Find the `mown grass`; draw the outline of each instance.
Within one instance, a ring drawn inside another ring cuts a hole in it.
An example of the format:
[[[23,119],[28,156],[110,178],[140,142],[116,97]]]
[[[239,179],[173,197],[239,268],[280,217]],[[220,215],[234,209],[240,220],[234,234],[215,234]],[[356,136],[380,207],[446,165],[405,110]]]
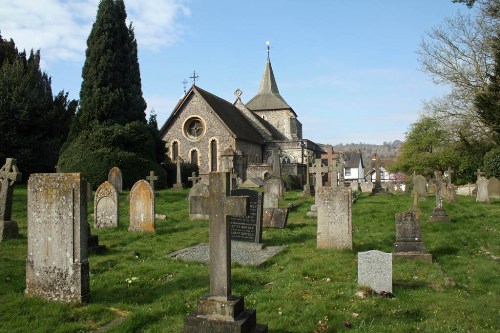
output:
[[[397,259],[393,264],[393,299],[373,296],[364,299],[357,297],[357,252],[375,249],[391,252],[395,238],[394,214],[412,207],[410,195],[361,196],[353,206],[353,231],[354,249],[350,251],[316,249],[316,220],[304,217],[312,202],[311,198],[303,199],[300,192],[288,192],[282,204],[303,203],[291,209],[287,229],[264,229],[263,240],[269,246],[284,245],[287,249],[258,267],[232,265],[233,294],[245,296],[246,307],[256,309],[259,323],[268,323],[270,332],[278,333],[291,332],[500,332],[500,246],[499,237],[500,201],[477,205],[473,197],[458,197],[458,204],[444,206],[451,218],[449,223],[429,223],[428,218],[434,206],[434,199],[421,202],[423,242],[435,261],[431,264]],[[120,194],[120,227],[113,230],[92,230],[108,248],[103,254],[90,254],[92,303],[88,304],[66,304],[25,297],[25,264],[27,243],[26,224],[26,187],[16,186],[12,218],[19,223],[21,238],[0,242],[0,332],[93,332],[118,318],[124,318],[106,332],[182,332],[184,317],[194,310],[198,298],[207,293],[209,286],[208,265],[171,259],[166,254],[208,240],[208,221],[188,221],[188,191],[162,190],[157,198],[157,212],[168,216],[167,221],[157,221],[157,234],[128,233],[128,193]],[[351,329],[344,326],[345,320],[351,324]],[[93,206],[89,202],[89,215]],[[89,216],[91,227],[94,220]]]

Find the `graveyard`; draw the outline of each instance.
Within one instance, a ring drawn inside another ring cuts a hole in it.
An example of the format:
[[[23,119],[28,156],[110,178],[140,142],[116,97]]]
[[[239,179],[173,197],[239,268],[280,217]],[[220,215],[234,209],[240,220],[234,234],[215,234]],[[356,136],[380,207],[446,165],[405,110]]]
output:
[[[314,197],[304,197],[302,191],[288,191],[279,205],[290,206],[286,228],[263,228],[262,241],[267,247],[284,246],[284,250],[257,266],[232,264],[232,294],[245,296],[245,307],[257,310],[257,322],[267,324],[270,332],[282,333],[287,332],[496,332],[500,329],[499,308],[500,280],[498,218],[500,214],[500,200],[491,198],[490,203],[477,203],[474,196],[457,196],[455,204],[442,203],[450,218],[447,222],[429,222],[435,203],[433,196],[418,202],[422,226],[422,240],[428,253],[432,254],[432,263],[398,258],[392,260],[392,295],[366,294],[366,287],[358,286],[358,253],[374,250],[392,253],[396,239],[395,214],[411,209],[413,198],[407,193],[394,193],[381,196],[361,194],[352,205],[352,249],[317,248],[317,219],[305,217]],[[87,204],[91,235],[97,235],[106,249],[88,254],[90,274],[90,301],[86,303],[62,303],[25,295],[27,247],[27,186],[17,185],[14,192],[12,218],[19,226],[19,237],[0,242],[0,332],[25,332],[28,326],[37,332],[183,332],[185,317],[194,311],[198,300],[210,289],[210,265],[206,263],[169,258],[169,253],[209,241],[209,220],[189,220],[188,189],[157,189],[156,212],[168,216],[165,220],[157,218],[155,232],[129,232],[129,189],[119,195],[119,222],[117,228],[96,228],[93,223],[93,198]]]

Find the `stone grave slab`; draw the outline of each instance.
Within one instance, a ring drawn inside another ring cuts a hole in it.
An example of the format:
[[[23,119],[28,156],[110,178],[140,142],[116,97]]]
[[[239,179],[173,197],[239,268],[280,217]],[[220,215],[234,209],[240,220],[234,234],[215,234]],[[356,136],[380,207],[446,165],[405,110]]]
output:
[[[118,194],[121,194],[123,190],[123,178],[121,169],[115,166],[108,172],[108,180],[115,188]]]
[[[477,189],[476,202],[478,202],[489,203],[489,199],[488,184],[488,180],[484,177],[479,177],[477,181],[476,180]]]
[[[396,230],[396,241],[394,245],[394,250],[393,257],[402,257],[410,259],[420,260],[426,262],[432,263],[432,255],[426,252],[422,239],[421,225],[420,218],[420,213],[412,211],[413,212],[404,212],[395,214]]]
[[[364,252],[358,252],[358,286],[367,286],[377,293],[386,292],[392,293],[392,254],[383,252],[376,250],[372,250]]]
[[[264,209],[263,220],[263,227],[278,228],[282,229],[286,227],[288,216],[288,208],[266,208],[268,209]]]
[[[94,204],[94,228],[114,228],[118,227],[119,217],[118,211],[119,207],[118,198],[118,194],[114,186],[108,181],[104,181],[97,189],[95,193]]]
[[[130,224],[128,230],[134,232],[139,232],[143,231],[148,232],[155,232],[155,199],[154,192],[149,182],[142,180],[138,180],[133,186],[130,192]]]
[[[318,194],[317,201],[318,214],[317,229],[317,248],[352,249],[352,190],[349,188],[340,188],[336,189],[321,187]]]
[[[249,209],[248,215],[244,216],[230,216],[230,236],[231,240],[256,243],[261,243],[262,239],[263,208],[263,193],[245,189],[231,190],[231,196],[247,196]]]
[[[205,183],[198,182],[190,188],[189,197],[189,214],[190,220],[208,220],[209,218],[208,209],[207,211],[209,196],[209,190],[208,185],[204,184]]]
[[[499,198],[500,196],[500,181],[498,178],[494,177],[493,177],[488,180],[488,194],[490,198]]]
[[[89,227],[87,220],[87,192],[86,181],[77,173],[55,173],[51,174],[31,174],[28,183],[28,247],[26,265],[26,294],[50,300],[69,302],[90,302],[89,265],[87,255],[87,247]]]

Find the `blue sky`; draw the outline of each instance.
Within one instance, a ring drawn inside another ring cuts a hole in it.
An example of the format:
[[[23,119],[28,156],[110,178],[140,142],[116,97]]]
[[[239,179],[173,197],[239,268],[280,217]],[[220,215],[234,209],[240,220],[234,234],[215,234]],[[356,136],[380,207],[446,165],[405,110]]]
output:
[[[162,126],[183,93],[183,83],[194,70],[199,74],[198,86],[233,103],[235,89],[243,90],[242,100],[247,103],[256,93],[266,60],[266,41],[270,40],[272,65],[281,94],[297,114],[303,125],[303,136],[318,143],[332,144],[358,142],[380,144],[385,141],[402,140],[410,124],[417,120],[422,109],[422,101],[445,94],[446,88],[434,85],[428,75],[420,71],[416,52],[424,33],[460,11],[469,11],[464,5],[453,3],[449,0],[279,0],[230,1],[222,0],[125,0],[129,21],[133,21],[139,46],[139,57],[144,96],[148,104],[147,112],[154,109]],[[41,49],[42,67],[52,79],[53,94],[63,89],[69,92],[71,98],[78,99],[87,38],[96,15],[98,0],[0,0],[0,30],[3,38],[14,39],[19,49]]]

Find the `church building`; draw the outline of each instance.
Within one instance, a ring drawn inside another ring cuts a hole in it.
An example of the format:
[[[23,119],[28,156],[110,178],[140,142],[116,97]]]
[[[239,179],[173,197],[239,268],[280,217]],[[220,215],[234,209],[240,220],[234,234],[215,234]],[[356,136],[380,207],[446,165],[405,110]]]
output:
[[[295,112],[280,94],[276,82],[270,60],[268,47],[268,57],[257,95],[245,104],[241,100],[241,93],[239,89],[235,92],[236,100],[231,103],[195,85],[190,88],[175,107],[170,116],[160,130],[161,137],[166,143],[168,157],[174,162],[179,156],[183,161],[198,164],[201,177],[212,171],[234,171],[243,182],[249,177],[267,178],[273,168],[271,164],[273,151],[279,151],[282,168],[284,174],[305,175],[304,164],[319,156],[324,151],[315,143],[302,137],[302,126]]]

